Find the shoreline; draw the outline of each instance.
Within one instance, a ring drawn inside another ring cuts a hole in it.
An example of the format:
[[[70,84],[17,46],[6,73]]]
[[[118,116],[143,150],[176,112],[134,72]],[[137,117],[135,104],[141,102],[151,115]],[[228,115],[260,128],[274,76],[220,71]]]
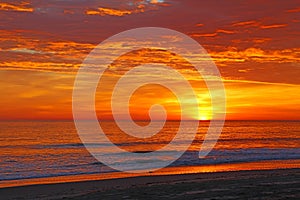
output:
[[[192,166],[180,166],[168,167],[155,171],[151,171],[147,173],[133,173],[117,172],[89,174],[70,175],[62,176],[45,177],[39,178],[34,178],[14,180],[8,180],[0,181],[0,189],[5,188],[18,187],[36,185],[38,185],[68,183],[80,182],[91,181],[112,180],[122,178],[126,178],[146,176],[176,175],[187,174],[210,173],[224,172],[245,171],[265,170],[288,169],[295,169],[300,168],[300,160],[269,160],[267,161],[246,162],[242,163],[231,163],[210,165]]]
[[[150,176],[142,176],[113,179],[63,183],[34,185],[22,186],[6,188],[1,188],[0,193],[1,199],[20,199],[18,198],[30,199],[119,199],[123,198],[128,199],[158,199],[164,197],[171,197],[175,199],[180,199],[183,197],[189,197],[193,198],[200,197],[206,197],[213,198],[222,197],[222,199],[227,199],[254,198],[263,197],[275,199],[280,199],[285,198],[296,199],[300,197],[300,191],[297,187],[300,183],[300,168],[295,169],[275,169],[235,171],[220,172],[164,175]]]

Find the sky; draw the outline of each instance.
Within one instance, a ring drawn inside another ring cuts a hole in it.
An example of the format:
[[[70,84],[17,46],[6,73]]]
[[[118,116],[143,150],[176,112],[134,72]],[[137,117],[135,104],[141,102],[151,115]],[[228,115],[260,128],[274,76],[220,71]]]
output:
[[[99,43],[112,36],[126,30],[142,27],[163,27],[178,31],[187,35],[203,46],[209,54],[219,70],[225,87],[227,104],[226,113],[226,119],[233,120],[300,120],[300,1],[224,1],[168,0],[143,0],[103,1],[90,0],[4,1],[0,0],[0,86],[1,96],[0,101],[1,109],[0,120],[21,119],[72,119],[72,94],[75,77],[77,72],[85,58]],[[169,113],[168,119],[178,119],[180,115],[180,108],[175,96],[164,88],[154,85],[149,85],[139,89],[131,99],[130,110],[133,118],[138,119],[148,118],[148,111],[152,104],[157,103],[163,104]],[[202,83],[193,85],[198,97],[201,113],[194,113],[190,110],[189,117],[195,119],[211,119],[211,105],[209,93]],[[113,118],[109,109],[108,93],[103,88],[97,90],[96,105],[98,117],[105,119]],[[142,54],[133,54],[130,59],[140,59]],[[179,72],[184,73],[185,69],[180,67]],[[103,86],[110,86],[109,80]],[[158,59],[161,54],[153,57]]]

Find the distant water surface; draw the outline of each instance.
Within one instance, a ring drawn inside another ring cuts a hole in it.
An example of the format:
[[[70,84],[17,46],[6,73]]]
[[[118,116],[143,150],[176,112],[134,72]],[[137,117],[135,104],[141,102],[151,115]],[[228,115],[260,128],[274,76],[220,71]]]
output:
[[[0,122],[0,181],[36,178],[64,176],[86,174],[105,173],[115,171],[104,165],[91,156],[78,137],[73,121],[11,121],[9,122]],[[216,165],[227,163],[242,163],[262,161],[282,161],[289,160],[300,161],[300,121],[227,121],[224,127],[221,135],[215,148],[203,159],[198,159],[198,152],[209,124],[209,122],[200,122],[197,137],[186,153],[178,160],[171,164],[171,166]],[[113,123],[108,121],[101,124],[110,131],[108,135],[114,143],[123,148],[130,151],[141,152],[145,152],[153,150],[158,147],[162,147],[170,141],[170,135],[175,133],[179,122],[169,122],[160,138],[153,141],[132,141],[120,136],[117,129],[111,124]],[[121,164],[124,162],[133,162],[124,159],[120,155],[120,159],[115,161]]]

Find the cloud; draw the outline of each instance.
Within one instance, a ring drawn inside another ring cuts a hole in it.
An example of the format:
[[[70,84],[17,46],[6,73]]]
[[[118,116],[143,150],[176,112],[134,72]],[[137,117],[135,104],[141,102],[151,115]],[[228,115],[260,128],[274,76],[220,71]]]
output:
[[[16,3],[10,3],[0,2],[0,11],[9,11],[26,12],[33,12],[34,10],[32,6],[31,7],[30,3],[26,2],[22,2],[18,4]]]
[[[263,29],[278,28],[285,27],[289,24],[275,24],[271,25],[263,25],[259,27]]]
[[[36,14],[45,14],[53,16],[60,16],[72,14],[72,15],[76,14],[81,16],[85,14],[90,15],[94,15],[107,16],[105,15],[114,16],[121,16],[144,12],[146,10],[155,10],[159,7],[171,6],[163,0],[139,0],[113,1],[101,1],[75,0],[71,1],[65,0],[50,0],[48,1],[31,1],[31,3],[23,1],[15,2],[12,3],[8,2],[0,2],[0,11],[8,11],[29,12],[33,12]],[[101,2],[101,8],[99,5]]]
[[[283,83],[279,83],[269,82],[261,81],[245,80],[229,79],[225,79],[227,78],[223,79],[222,78],[223,82],[228,83],[241,83],[241,84],[245,83],[250,84],[265,85],[269,85],[284,86],[300,86],[297,84]]]
[[[156,10],[158,6],[170,6],[170,4],[166,3],[162,0],[150,0],[145,1],[135,1],[127,3],[131,6],[117,6],[120,8],[104,7],[99,7],[95,9],[91,8],[87,9],[85,12],[86,15],[90,15],[111,16],[116,16],[120,17],[122,16],[140,13],[142,13],[148,10]]]
[[[164,0],[150,0],[149,2],[149,0],[147,1],[151,4],[155,4],[161,6],[170,6],[170,4],[165,2]]]
[[[33,38],[37,35],[40,37],[45,37],[45,35],[39,35],[40,33],[22,31],[20,30],[10,31],[0,30],[0,61],[1,69],[16,68],[26,70],[26,66],[31,70],[48,70],[59,71],[58,66],[62,66],[63,67],[61,71],[65,70],[69,67],[81,63],[85,56],[97,45],[93,44],[84,42],[77,42],[65,40],[57,39],[53,41],[52,39],[43,39]]]
[[[285,11],[291,13],[300,12],[300,7],[292,9]]]
[[[27,61],[16,61],[14,62],[1,62],[0,65],[1,70],[13,70],[32,71],[41,71],[54,72],[73,73],[77,71],[77,70],[80,66],[80,64],[66,63],[60,62],[39,62],[31,61],[33,62]]]
[[[213,59],[217,62],[245,62],[247,61],[264,62],[289,63],[295,63],[300,62],[300,48],[287,49],[277,50],[265,50],[258,48],[251,47],[244,50],[239,50],[235,48],[230,48],[229,47],[227,51],[215,52],[209,52]]]
[[[248,27],[255,27],[263,29],[280,28],[288,26],[288,24],[277,24],[265,25],[261,22],[253,20],[249,20],[251,21],[245,21],[237,22],[232,24],[233,27],[237,27],[241,26]]]
[[[260,23],[256,21],[252,20],[248,21],[244,21],[233,23],[232,26],[258,26]]]
[[[195,37],[214,37],[218,35],[216,32],[214,33],[193,33],[189,34],[190,36]]]
[[[135,13],[139,13],[144,12],[144,9],[145,7],[141,5],[137,9],[131,10],[124,10],[108,8],[99,7],[99,8],[95,10],[96,9],[90,9],[86,11],[86,14],[89,15],[98,15],[103,16],[107,15],[114,16],[119,16],[129,15]]]
[[[205,25],[202,23],[198,23],[197,22],[196,27],[201,27]]]
[[[34,54],[42,54],[43,52],[30,49],[24,48],[14,48],[10,50],[7,51],[16,52],[14,53],[19,53]]]
[[[195,37],[214,37],[221,34],[234,34],[235,32],[236,31],[222,29],[218,29],[213,33],[191,33],[190,36]]]

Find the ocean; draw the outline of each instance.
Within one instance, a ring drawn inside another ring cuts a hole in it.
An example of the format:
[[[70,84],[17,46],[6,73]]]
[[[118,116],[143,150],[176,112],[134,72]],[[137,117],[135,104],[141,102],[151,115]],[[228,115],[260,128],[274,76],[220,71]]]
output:
[[[115,170],[105,165],[93,157],[86,149],[79,137],[72,121],[2,121],[0,124],[0,181],[25,180],[40,178],[95,174],[102,174],[114,172]],[[208,121],[201,121],[198,130],[195,140],[185,153],[177,160],[171,163],[169,167],[202,166],[242,163],[261,162],[259,161],[282,162],[293,161],[300,164],[300,121],[226,121],[223,130],[215,147],[205,158],[199,158],[198,153],[209,123]],[[102,126],[109,130],[108,134],[113,142],[125,150],[135,152],[144,152],[153,151],[167,144],[172,139],[171,135],[175,132],[179,122],[169,122],[161,136],[152,141],[141,140],[133,141],[125,137],[120,137],[117,129],[112,125],[111,121],[102,122]],[[121,156],[115,162],[121,164],[135,161],[125,159]],[[169,159],[164,156],[159,159]]]

